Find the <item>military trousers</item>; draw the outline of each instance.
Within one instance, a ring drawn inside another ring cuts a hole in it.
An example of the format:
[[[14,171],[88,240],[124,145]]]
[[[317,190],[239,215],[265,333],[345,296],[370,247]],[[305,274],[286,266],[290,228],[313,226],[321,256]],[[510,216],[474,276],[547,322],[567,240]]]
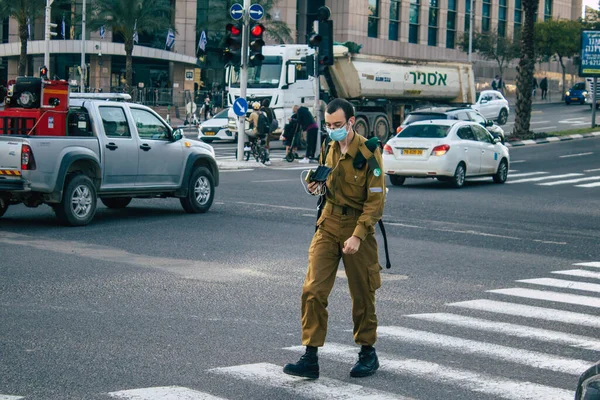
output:
[[[360,345],[372,345],[376,342],[377,319],[375,308],[375,292],[381,285],[380,266],[378,262],[377,243],[372,230],[361,243],[358,251],[351,255],[342,253],[345,241],[351,237],[356,226],[358,215],[343,215],[334,213],[326,208],[318,223],[318,228],[314,235],[309,249],[308,268],[303,287],[301,300],[302,326],[302,344],[306,346],[322,347],[327,333],[328,313],[327,308],[329,295],[334,285],[340,260],[343,261],[352,300],[353,333],[355,342]]]

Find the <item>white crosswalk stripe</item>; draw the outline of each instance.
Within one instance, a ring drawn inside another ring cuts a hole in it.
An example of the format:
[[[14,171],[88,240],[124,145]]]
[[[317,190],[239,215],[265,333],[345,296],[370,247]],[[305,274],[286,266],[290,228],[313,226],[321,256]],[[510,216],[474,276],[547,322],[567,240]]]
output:
[[[552,400],[566,399],[573,400],[573,391],[556,388],[528,382],[517,381],[430,362],[421,360],[398,357],[391,357],[384,353],[378,353],[381,366],[380,370],[386,372],[398,375],[408,375],[427,381],[456,386],[479,393],[506,399],[523,400],[554,399]],[[352,363],[356,361],[356,347],[343,345],[335,343],[329,343],[319,349],[319,356],[347,363]],[[285,349],[300,353],[304,351],[304,347],[294,346]]]
[[[349,400],[369,399],[374,400],[408,400],[408,398],[354,384],[344,382],[333,379],[322,377],[317,380],[313,381],[284,374],[282,370],[282,366],[265,363],[252,364],[212,369],[209,372],[230,376],[255,383],[262,386],[277,388],[282,388],[296,396],[300,396],[304,398],[324,400],[330,399]]]
[[[571,359],[523,349],[517,349],[501,345],[476,341],[442,334],[436,334],[425,331],[393,326],[378,327],[378,336],[387,337],[404,342],[429,346],[453,352],[483,356],[543,369],[575,375],[579,375],[590,366],[590,362],[583,360]]]
[[[514,174],[510,174],[510,171],[509,174],[509,178],[513,178],[522,177],[532,176],[548,174],[548,172],[543,172],[539,171],[541,172],[520,173]]]
[[[169,387],[153,387],[136,389],[119,391],[108,393],[109,396],[116,398],[130,400],[225,400],[225,399],[184,387],[171,386]]]
[[[20,396],[16,396],[6,395],[0,394],[0,400],[17,400],[25,398]]]
[[[432,313],[430,314],[419,314],[407,315],[407,317],[428,321],[488,332],[499,333],[511,336],[534,339],[539,341],[555,343],[592,350],[600,351],[600,341],[594,338],[537,328],[521,325],[493,321],[446,313]]]
[[[556,179],[569,178],[577,176],[581,176],[584,174],[578,173],[570,173],[566,174],[556,175],[551,175],[533,178],[528,178],[513,180],[507,180],[506,184],[507,183],[513,184],[515,183],[534,182],[538,182],[540,181]]]
[[[594,182],[596,183],[591,183],[578,185],[574,185],[577,187],[586,188],[591,188],[600,187],[600,182]]]
[[[491,290],[487,292],[532,299],[549,301],[563,303],[600,308],[600,298],[569,294],[549,291],[544,291],[532,289],[514,288]]]
[[[550,278],[538,278],[536,279],[530,279],[518,280],[517,282],[546,286],[562,288],[600,293],[600,284],[591,283],[583,282],[578,282],[558,279]]]
[[[566,184],[570,184],[588,181],[596,180],[600,180],[600,176],[596,176],[592,177],[588,177],[573,179],[551,182],[540,183],[537,185],[544,186],[553,186]]]
[[[600,279],[600,272],[589,271],[581,269],[574,269],[572,270],[558,271],[554,271],[551,273],[573,276],[581,277],[585,278]]]
[[[584,262],[582,263],[576,263],[572,265],[575,265],[580,266],[584,266],[596,268],[600,268],[600,262]]]

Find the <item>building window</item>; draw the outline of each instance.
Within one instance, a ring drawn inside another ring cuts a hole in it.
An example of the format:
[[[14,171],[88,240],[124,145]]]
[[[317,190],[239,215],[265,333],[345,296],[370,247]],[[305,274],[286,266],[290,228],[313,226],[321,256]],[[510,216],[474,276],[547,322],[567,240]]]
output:
[[[465,32],[468,32],[470,28],[471,16],[471,1],[473,0],[465,0],[465,26],[464,28]]]
[[[548,20],[552,19],[552,0],[545,0],[544,15],[544,20]]]
[[[438,5],[438,0],[430,0],[429,17],[428,40],[428,46],[437,46],[438,21],[439,10]]]
[[[446,48],[453,49],[455,48],[456,30],[456,0],[448,0],[448,7],[446,37]]]
[[[507,0],[499,0],[498,26],[498,36],[501,37],[505,37],[506,35],[506,30],[507,8]]]
[[[491,14],[491,0],[483,0],[482,11],[482,32],[489,32],[490,30]]]
[[[522,18],[523,14],[522,7],[522,1],[520,0],[515,0],[514,22],[514,39],[518,39],[519,38],[522,26]]]
[[[388,35],[389,40],[397,41],[399,37],[400,13],[400,0],[391,0],[390,5],[390,12],[389,33],[389,37]]]
[[[377,38],[378,36],[379,11],[379,0],[369,0],[368,7],[368,37]]]
[[[419,17],[420,7],[419,0],[410,0],[409,33],[409,43],[417,44],[419,40]]]

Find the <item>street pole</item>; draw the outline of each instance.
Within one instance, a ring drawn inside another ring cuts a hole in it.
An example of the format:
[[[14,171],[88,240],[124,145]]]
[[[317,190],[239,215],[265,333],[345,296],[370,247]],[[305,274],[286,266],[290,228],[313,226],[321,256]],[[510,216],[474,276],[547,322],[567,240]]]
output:
[[[46,0],[45,15],[45,40],[44,47],[45,45],[44,62],[44,66],[49,67],[49,56],[50,34],[51,12],[51,5],[54,0]],[[49,72],[47,76],[50,76]]]
[[[318,126],[317,143],[315,151],[315,155],[320,154],[320,149],[322,138],[321,126],[320,113],[320,89],[319,66],[319,48],[315,46],[314,63],[314,83],[315,101],[313,109],[313,114],[316,122]],[[319,33],[319,23],[316,19],[313,24],[313,31]]]
[[[469,33],[469,39],[468,58],[468,62],[471,63],[472,61],[472,46],[473,34],[474,12],[474,0],[470,0],[470,12]]]
[[[251,0],[244,0],[243,6],[244,10],[242,36],[241,60],[240,81],[240,97],[246,100],[248,77],[248,57],[249,35],[249,9],[251,5]],[[243,161],[244,153],[244,144],[246,143],[245,124],[246,116],[244,115],[238,118],[238,133],[237,156],[237,161]],[[251,107],[250,103],[248,107],[249,109]]]
[[[85,40],[86,32],[86,0],[83,0],[82,19],[82,27],[81,44],[82,42],[81,49],[81,56],[80,67],[81,71],[80,82],[80,92],[83,93],[85,92],[85,83],[84,79],[85,75],[85,48],[86,38]]]
[[[597,99],[597,78],[595,75],[593,79],[592,97],[593,101],[592,102],[592,119],[591,128],[595,128],[596,126],[596,119]]]

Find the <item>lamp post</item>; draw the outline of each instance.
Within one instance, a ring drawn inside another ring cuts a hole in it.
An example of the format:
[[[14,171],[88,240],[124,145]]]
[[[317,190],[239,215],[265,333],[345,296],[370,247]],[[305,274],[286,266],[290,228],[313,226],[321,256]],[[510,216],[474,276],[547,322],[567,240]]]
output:
[[[81,71],[80,82],[80,92],[83,93],[85,92],[85,80],[84,78],[86,74],[85,56],[86,30],[86,0],[83,0],[82,19],[82,24],[81,47],[81,56],[80,67]]]
[[[468,58],[468,62],[471,63],[472,61],[472,45],[473,35],[474,13],[474,0],[470,0],[470,14],[469,19],[470,17],[469,28],[469,39]]]

